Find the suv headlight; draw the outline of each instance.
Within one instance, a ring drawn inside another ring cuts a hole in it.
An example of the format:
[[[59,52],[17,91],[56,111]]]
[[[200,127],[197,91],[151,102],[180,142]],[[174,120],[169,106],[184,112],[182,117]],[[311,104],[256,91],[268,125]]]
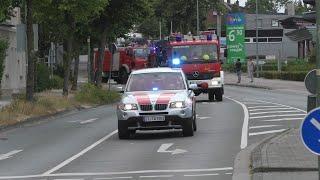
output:
[[[171,102],[170,104],[170,108],[185,108],[186,107],[185,102],[181,101],[176,101],[178,102]]]
[[[123,104],[119,105],[119,108],[124,111],[137,110],[138,110],[138,105],[136,104]]]

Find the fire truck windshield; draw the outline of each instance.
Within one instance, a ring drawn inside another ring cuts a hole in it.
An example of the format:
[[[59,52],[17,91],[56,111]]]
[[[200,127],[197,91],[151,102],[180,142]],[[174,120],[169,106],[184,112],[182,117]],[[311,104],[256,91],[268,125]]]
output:
[[[138,49],[134,49],[134,53],[135,57],[142,58],[147,58],[148,56],[148,50],[150,49],[146,48],[136,48]]]
[[[215,45],[189,45],[185,46],[174,46],[172,50],[172,58],[179,58],[182,62],[186,63],[199,62],[206,62],[211,61],[209,62],[217,61],[217,46]]]

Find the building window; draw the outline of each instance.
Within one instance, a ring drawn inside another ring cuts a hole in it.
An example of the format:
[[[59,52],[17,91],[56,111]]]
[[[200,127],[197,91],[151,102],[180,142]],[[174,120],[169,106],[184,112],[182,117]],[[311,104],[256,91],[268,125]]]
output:
[[[250,40],[251,39],[247,38],[246,37],[245,42],[250,42]]]
[[[274,27],[279,27],[279,21],[276,19],[272,19],[271,22],[271,26]]]
[[[268,42],[268,39],[266,38],[260,38],[259,37],[258,42]]]
[[[282,42],[282,38],[268,38],[268,42]]]

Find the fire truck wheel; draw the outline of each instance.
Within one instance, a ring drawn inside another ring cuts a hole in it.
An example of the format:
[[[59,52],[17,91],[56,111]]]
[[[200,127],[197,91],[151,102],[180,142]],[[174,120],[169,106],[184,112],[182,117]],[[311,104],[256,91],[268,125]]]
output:
[[[215,97],[217,101],[221,102],[223,99],[222,88],[220,91],[220,89],[215,92]]]
[[[126,84],[128,79],[128,75],[129,76],[125,69],[123,67],[120,71],[119,80],[120,84]]]
[[[211,90],[209,91],[208,92],[209,101],[212,102],[214,101],[214,97],[215,95],[214,91]]]

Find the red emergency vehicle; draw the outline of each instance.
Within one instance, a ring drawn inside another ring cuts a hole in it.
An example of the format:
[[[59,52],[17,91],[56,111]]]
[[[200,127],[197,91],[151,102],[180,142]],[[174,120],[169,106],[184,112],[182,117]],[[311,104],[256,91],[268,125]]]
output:
[[[148,67],[148,61],[149,49],[146,47],[126,47],[124,48],[118,48],[114,55],[113,56],[112,69],[110,66],[112,60],[112,56],[111,52],[107,49],[105,50],[105,54],[103,62],[103,72],[102,77],[103,82],[107,82],[109,78],[110,71],[111,68],[111,75],[111,79],[113,79],[119,84],[125,84],[127,81],[129,74],[134,70],[146,68]],[[95,49],[94,54],[94,69],[96,73],[97,71],[97,60],[99,55],[98,50],[99,49]]]
[[[209,31],[210,32],[203,32],[201,36],[196,37],[189,35],[174,35],[176,36],[175,40],[170,42],[170,46],[168,54],[168,62],[169,66],[174,67],[181,68],[186,75],[189,84],[198,84],[199,89],[194,91],[196,95],[203,93],[208,93],[208,97],[210,101],[216,100],[221,101],[223,100],[224,88],[223,72],[222,70],[220,58],[220,47],[218,38],[213,33]]]

